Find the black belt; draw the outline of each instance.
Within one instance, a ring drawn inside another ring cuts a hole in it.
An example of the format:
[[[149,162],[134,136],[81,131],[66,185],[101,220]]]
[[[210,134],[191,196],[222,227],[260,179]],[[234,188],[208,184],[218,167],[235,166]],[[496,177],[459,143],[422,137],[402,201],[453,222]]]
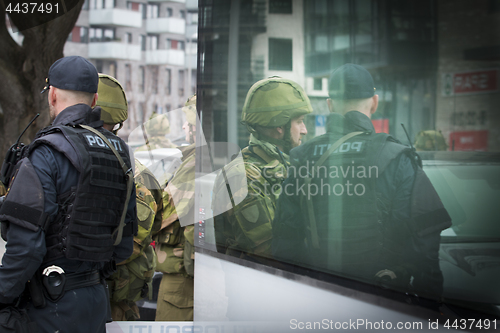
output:
[[[65,274],[66,278],[66,281],[64,289],[66,291],[96,285],[101,283],[101,280],[99,270],[94,270],[85,272]]]

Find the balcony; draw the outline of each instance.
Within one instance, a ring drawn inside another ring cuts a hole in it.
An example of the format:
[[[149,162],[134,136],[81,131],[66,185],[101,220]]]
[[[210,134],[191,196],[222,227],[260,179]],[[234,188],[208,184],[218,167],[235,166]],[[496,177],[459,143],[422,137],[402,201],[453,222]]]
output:
[[[107,42],[97,42],[89,43],[89,58],[96,59],[105,59],[128,60],[141,60],[141,49],[140,45],[126,44],[122,42],[112,41]]]
[[[196,69],[197,67],[197,54],[186,54],[186,66],[184,67],[191,69]]]
[[[185,62],[185,52],[181,50],[150,50],[145,52],[146,58],[146,64],[149,65],[163,65],[163,64],[179,66],[184,66]]]
[[[197,10],[198,8],[198,0],[186,0],[186,9],[189,10]]]
[[[180,34],[185,35],[185,20],[178,18],[168,17],[166,18],[160,18],[148,19],[146,22],[146,29],[147,33],[167,33]]]
[[[92,25],[112,26],[119,27],[131,27],[140,28],[142,25],[142,16],[140,12],[131,10],[111,8],[112,9],[91,9],[89,13],[89,24]]]

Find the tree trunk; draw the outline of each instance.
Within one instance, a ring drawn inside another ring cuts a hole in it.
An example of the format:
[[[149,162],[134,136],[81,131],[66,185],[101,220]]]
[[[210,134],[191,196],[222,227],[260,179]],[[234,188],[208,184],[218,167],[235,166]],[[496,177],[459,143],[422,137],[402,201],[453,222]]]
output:
[[[18,45],[11,37],[7,28],[6,15],[0,14],[0,106],[3,113],[0,113],[0,165],[8,148],[13,144],[29,122],[39,112],[41,116],[36,120],[23,136],[21,142],[28,144],[34,137],[37,131],[50,124],[49,110],[47,100],[47,94],[39,94],[44,86],[48,71],[53,62],[62,57],[64,45],[69,34],[73,28],[82,8],[84,1],[80,0],[75,6],[64,14],[46,23],[22,31],[24,38],[22,45]],[[32,26],[41,18],[28,15],[13,15],[9,18],[15,26],[29,26],[31,20]],[[4,2],[0,2],[1,13],[5,12]]]

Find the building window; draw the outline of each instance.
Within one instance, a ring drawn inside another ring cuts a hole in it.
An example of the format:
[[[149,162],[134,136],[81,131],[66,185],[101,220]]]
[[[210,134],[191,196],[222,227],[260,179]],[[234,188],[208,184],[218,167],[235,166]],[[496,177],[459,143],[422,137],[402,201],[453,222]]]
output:
[[[131,89],[131,64],[125,64],[125,90],[130,91]]]
[[[185,42],[167,38],[166,41],[166,49],[170,49],[185,50]]]
[[[180,18],[185,19],[186,17],[186,12],[184,10],[180,10]]]
[[[90,4],[90,8],[93,9],[104,9],[115,8],[116,6],[116,0],[91,0]]]
[[[140,10],[142,14],[142,19],[147,19],[147,5],[141,3],[140,6]]]
[[[166,70],[165,87],[165,91],[166,95],[170,95],[171,93],[171,69],[167,68]]]
[[[145,88],[145,70],[144,66],[140,66],[139,69],[139,92],[144,92]]]
[[[144,123],[144,116],[145,108],[145,104],[144,102],[140,102],[138,105],[138,111],[137,118],[139,123]]]
[[[147,7],[147,18],[158,18],[159,16],[159,5],[148,4]]]
[[[127,2],[127,9],[134,11],[138,11],[137,12],[141,11],[141,4],[137,2],[129,2],[131,1]]]
[[[269,13],[272,14],[292,14],[292,0],[269,0]]]
[[[109,69],[109,75],[116,78],[116,62],[112,62],[111,64],[110,62]]]
[[[292,54],[292,39],[287,39],[269,38],[269,70],[275,70],[292,71],[293,67]]]
[[[158,35],[148,35],[148,40],[149,50],[157,50],[159,45]]]
[[[323,87],[322,82],[322,78],[314,78],[313,83],[313,90],[320,91],[321,91]]]
[[[101,60],[96,60],[95,64],[96,70],[99,72],[97,73],[102,73],[103,71],[103,61]]]
[[[197,74],[196,70],[191,70],[191,94],[195,94],[196,92],[196,86]]]
[[[165,107],[165,112],[168,113],[171,109],[171,105],[170,104],[166,104]]]
[[[89,4],[89,0],[85,0],[85,1],[82,7],[82,10],[88,10],[90,6]]]
[[[151,73],[152,89],[152,94],[157,94],[158,92],[158,66],[155,66],[151,68]]]
[[[185,71],[183,70],[179,70],[178,74],[178,78],[179,88],[178,90],[179,96],[183,96],[184,94],[184,89],[185,75]]]
[[[146,36],[144,35],[140,35],[139,38],[139,43],[141,46],[141,51],[146,51]]]
[[[167,8],[166,15],[166,17],[172,17],[173,15],[173,9],[171,8]]]
[[[132,33],[125,33],[125,37],[124,35],[125,39],[124,37],[126,43],[131,44],[132,44]]]
[[[188,13],[187,16],[187,23],[190,24],[198,24],[198,13]]]
[[[83,43],[88,43],[89,39],[89,29],[86,27],[80,27],[80,42]]]
[[[101,42],[114,41],[115,39],[115,30],[112,28],[90,28],[89,31],[89,41],[92,42]]]

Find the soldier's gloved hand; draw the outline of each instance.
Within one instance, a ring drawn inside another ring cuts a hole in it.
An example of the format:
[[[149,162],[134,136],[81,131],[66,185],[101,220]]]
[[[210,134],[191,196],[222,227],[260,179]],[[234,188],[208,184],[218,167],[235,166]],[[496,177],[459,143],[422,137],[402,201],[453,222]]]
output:
[[[116,273],[116,263],[114,259],[110,260],[112,261],[107,262],[104,266],[101,271],[101,275],[105,278],[107,278],[111,276],[115,271]]]

